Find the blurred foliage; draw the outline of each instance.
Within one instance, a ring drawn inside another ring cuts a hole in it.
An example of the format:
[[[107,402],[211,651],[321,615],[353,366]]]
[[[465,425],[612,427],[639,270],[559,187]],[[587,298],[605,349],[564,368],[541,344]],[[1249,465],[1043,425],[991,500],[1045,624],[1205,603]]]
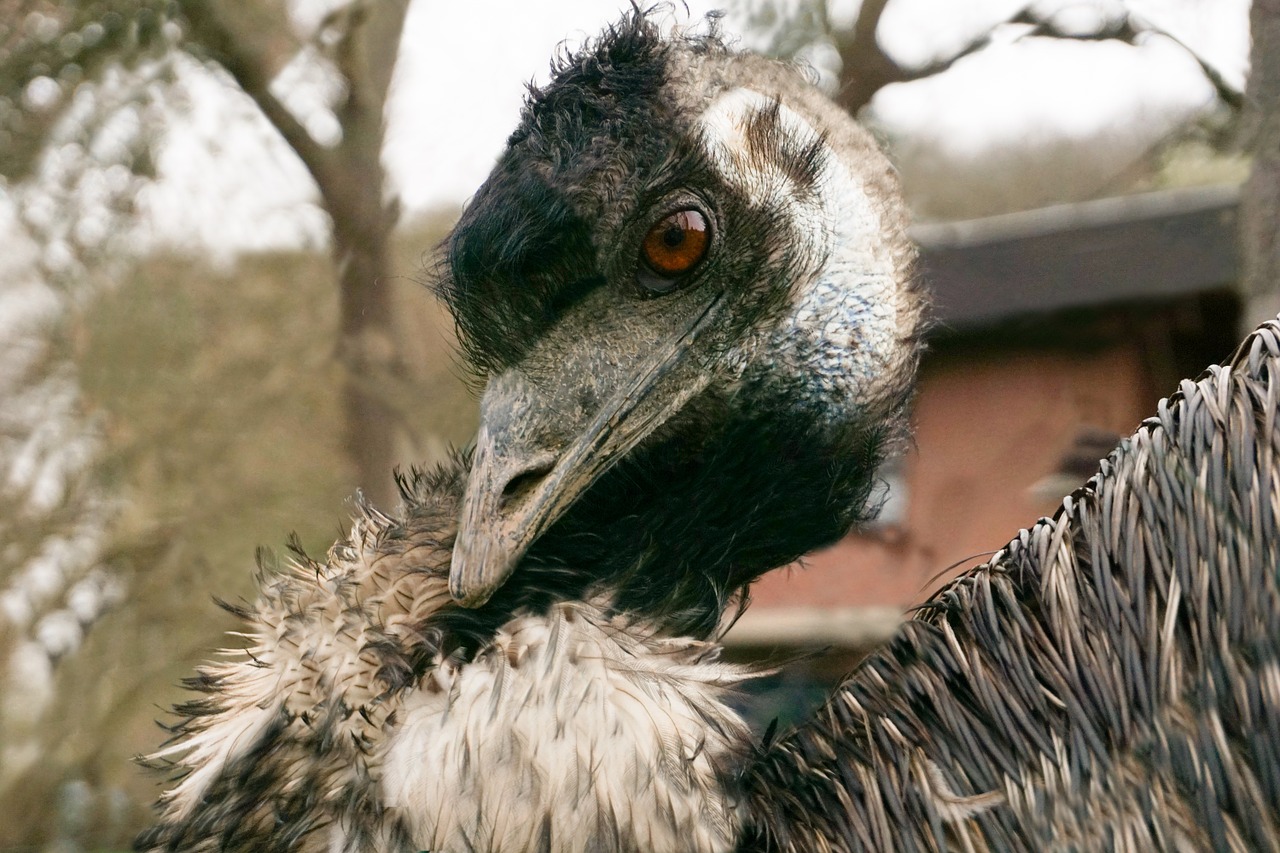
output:
[[[102,617],[77,654],[62,661],[56,679],[60,701],[45,722],[44,761],[0,803],[0,850],[7,844],[50,840],[57,804],[67,791],[83,790],[81,845],[125,845],[146,818],[159,782],[130,761],[164,739],[152,722],[185,696],[177,684],[238,626],[211,599],[254,598],[255,548],[281,551],[292,531],[312,553],[323,554],[349,523],[352,470],[342,450],[341,367],[332,356],[339,315],[327,257],[321,252],[283,251],[239,257],[232,266],[217,267],[200,257],[167,252],[138,260],[118,284],[82,305],[60,344],[78,366],[88,408],[104,425],[107,448],[100,465],[104,478],[127,502],[105,561],[129,589],[129,604]],[[470,439],[476,425],[476,405],[452,359],[452,323],[421,283],[425,253],[438,241],[453,218],[442,213],[395,235],[391,287],[401,334],[413,343],[412,357],[425,366],[420,380],[392,395],[396,406],[415,427],[418,457],[429,460]]]
[[[182,31],[174,19],[178,4],[159,0],[99,0],[85,3],[68,0],[1,0],[0,5],[0,192],[10,200],[18,224],[43,248],[37,263],[46,281],[71,291],[84,281],[86,268],[107,262],[123,229],[133,216],[133,201],[142,182],[154,177],[153,147],[170,104],[166,96],[173,81],[173,56]]]
[[[386,97],[395,66],[408,0],[354,0],[333,4],[299,4],[276,0],[0,0],[11,7],[0,35],[0,169],[17,220],[42,248],[38,262],[44,277],[70,291],[82,282],[86,268],[108,262],[133,210],[141,182],[155,176],[156,151],[165,125],[182,105],[178,69],[208,73],[241,90],[294,153],[310,175],[329,220],[336,284],[342,295],[336,356],[344,363],[346,450],[355,462],[359,482],[381,499],[393,493],[389,470],[406,438],[379,390],[411,373],[390,330],[394,318],[379,283],[388,272],[388,239],[401,211],[395,194],[387,191],[381,159]]]
[[[178,5],[174,0],[100,0],[96,2],[68,2],[64,0],[5,0],[0,6],[0,174],[12,182],[29,177],[60,119],[67,117],[76,104],[75,94],[81,86],[104,80],[116,70],[146,71],[133,85],[140,88],[165,77],[169,53],[182,34],[175,21]],[[146,163],[138,162],[139,171],[146,171]]]
[[[347,524],[346,496],[358,478],[350,446],[361,443],[361,429],[352,430],[352,387],[361,392],[360,410],[384,432],[373,466],[388,485],[389,458],[427,460],[471,436],[475,408],[452,369],[451,326],[419,283],[423,251],[437,242],[453,215],[437,216],[389,239],[400,208],[384,191],[380,158],[384,103],[408,0],[305,5],[275,0],[0,0],[0,211],[30,238],[37,277],[66,298],[46,335],[62,347],[45,359],[81,382],[88,419],[102,424],[107,446],[97,475],[122,509],[104,563],[129,592],[126,604],[94,624],[75,654],[34,655],[57,678],[53,698],[25,705],[40,760],[3,763],[18,740],[1,735],[0,847],[50,843],[127,844],[157,790],[128,760],[162,740],[150,720],[181,696],[173,686],[234,627],[210,604],[210,595],[253,597],[253,549],[262,542],[281,546],[292,529],[306,546],[322,553]],[[210,74],[244,92],[309,170],[334,228],[335,253],[287,251],[243,257],[222,265],[148,245],[135,225],[138,192],[157,175],[157,153],[170,123],[180,122],[189,103],[182,83],[193,74]],[[5,661],[28,637],[0,630]],[[26,569],[20,559],[0,566],[6,585]],[[48,531],[26,524],[33,549],[39,551]],[[49,606],[64,606],[59,588]]]

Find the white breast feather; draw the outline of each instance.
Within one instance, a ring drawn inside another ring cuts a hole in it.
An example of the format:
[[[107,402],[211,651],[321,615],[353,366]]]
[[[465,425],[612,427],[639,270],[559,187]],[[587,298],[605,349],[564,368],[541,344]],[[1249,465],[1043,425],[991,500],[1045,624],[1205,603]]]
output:
[[[405,701],[400,725],[388,743],[383,776],[387,804],[409,816],[415,843],[433,851],[483,850],[493,853],[551,850],[572,853],[605,850],[699,853],[732,850],[741,824],[734,805],[724,799],[720,774],[729,771],[735,758],[732,744],[748,742],[745,724],[723,701],[725,691],[748,677],[742,668],[709,662],[718,647],[690,640],[662,640],[620,620],[609,621],[591,605],[565,604],[546,617],[524,617],[511,622],[478,660],[457,670],[442,662],[430,689],[420,689]]]

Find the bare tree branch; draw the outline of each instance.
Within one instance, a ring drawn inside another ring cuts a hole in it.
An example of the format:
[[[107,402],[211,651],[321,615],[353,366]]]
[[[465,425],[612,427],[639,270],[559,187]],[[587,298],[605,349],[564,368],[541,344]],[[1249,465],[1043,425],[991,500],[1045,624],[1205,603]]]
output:
[[[335,165],[328,149],[316,142],[298,119],[270,92],[270,84],[285,62],[284,53],[293,54],[297,49],[287,51],[279,44],[282,27],[234,27],[229,24],[220,6],[210,0],[183,0],[181,7],[188,25],[190,42],[208,52],[208,57],[224,68],[259,108],[299,157],[318,184],[324,186],[334,171]]]
[[[841,85],[835,101],[854,115],[867,104],[878,90],[887,85],[909,79],[908,72],[880,46],[877,36],[878,25],[890,0],[866,0],[860,9],[854,25],[850,30],[833,33],[834,44],[842,62]]]
[[[882,48],[876,36],[878,26],[889,0],[866,0],[852,29],[831,34],[843,65],[841,87],[836,99],[846,109],[856,115],[881,88],[892,83],[909,82],[934,76],[949,69],[962,59],[989,47],[993,42],[994,32],[1001,26],[1020,24],[1030,27],[1020,38],[1045,37],[1079,41],[1102,41],[1113,40],[1132,45],[1137,44],[1143,35],[1157,34],[1168,38],[1185,50],[1199,65],[1223,102],[1237,110],[1243,106],[1243,91],[1229,83],[1221,72],[1182,40],[1152,22],[1129,13],[1106,22],[1098,30],[1083,32],[1066,30],[1057,23],[1053,15],[1036,14],[1028,4],[1000,24],[976,37],[958,50],[921,66],[911,67],[902,65]]]
[[[1148,19],[1141,18],[1129,12],[1094,32],[1082,33],[1065,31],[1051,18],[1038,18],[1025,11],[1010,22],[1029,24],[1034,28],[1023,37],[1037,36],[1084,41],[1097,41],[1114,40],[1135,46],[1143,35],[1159,35],[1175,43],[1197,62],[1206,78],[1214,87],[1219,98],[1233,109],[1238,110],[1243,106],[1244,93],[1240,88],[1229,83],[1221,71],[1210,63],[1183,40]]]

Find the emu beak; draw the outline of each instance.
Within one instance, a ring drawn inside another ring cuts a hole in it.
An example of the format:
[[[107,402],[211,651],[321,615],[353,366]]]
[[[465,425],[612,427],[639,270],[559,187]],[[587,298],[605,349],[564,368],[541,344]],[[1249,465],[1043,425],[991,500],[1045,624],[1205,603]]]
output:
[[[584,357],[569,357],[549,376],[534,382],[516,366],[490,380],[481,402],[481,419],[452,558],[449,589],[453,598],[465,607],[480,607],[505,583],[531,544],[608,469],[709,385],[710,378],[690,346],[719,312],[723,295],[717,295],[704,309],[637,360],[623,367]],[[594,411],[572,413],[570,403],[585,390],[604,402]]]

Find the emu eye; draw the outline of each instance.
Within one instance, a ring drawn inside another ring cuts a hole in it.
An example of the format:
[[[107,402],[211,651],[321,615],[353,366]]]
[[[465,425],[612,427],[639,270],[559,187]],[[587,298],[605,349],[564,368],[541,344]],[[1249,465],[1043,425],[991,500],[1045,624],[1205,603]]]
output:
[[[646,265],[655,275],[642,277],[642,283],[652,291],[665,292],[674,289],[676,283],[673,279],[689,271],[699,263],[706,254],[710,241],[709,223],[703,213],[695,209],[684,209],[669,214],[653,226],[645,237],[641,247],[641,255]]]

